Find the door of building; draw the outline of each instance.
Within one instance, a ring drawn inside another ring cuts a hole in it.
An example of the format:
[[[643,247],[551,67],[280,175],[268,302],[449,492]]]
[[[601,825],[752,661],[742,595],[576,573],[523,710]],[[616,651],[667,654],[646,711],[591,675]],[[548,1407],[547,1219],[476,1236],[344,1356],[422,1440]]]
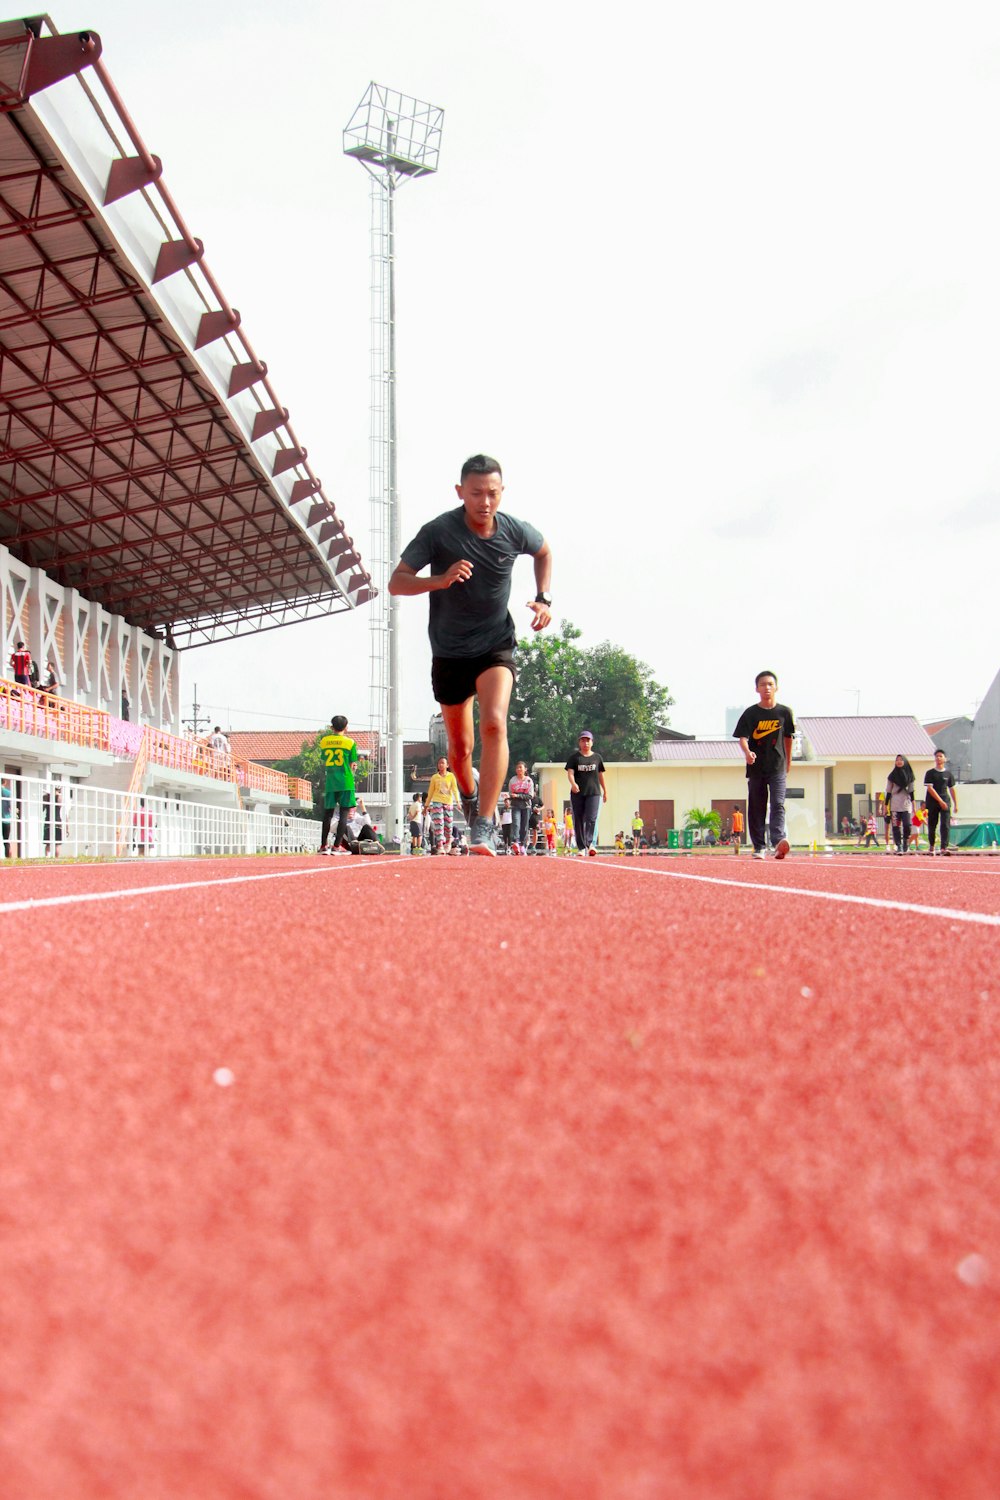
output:
[[[723,837],[727,836],[731,831],[734,806],[739,808],[744,818],[744,830],[743,837],[745,842],[747,825],[747,803],[745,798],[739,799],[730,798],[722,799],[712,798],[712,811],[718,812],[720,819],[720,830]]]
[[[851,794],[843,793],[838,793],[836,800],[836,834],[841,835],[843,831],[843,820],[845,815],[853,825],[853,798]]]
[[[638,808],[639,814],[643,821],[643,836],[650,842],[652,831],[656,830],[661,845],[665,843],[667,832],[674,828],[674,799],[664,799],[662,800],[640,800]],[[630,833],[631,819],[625,833]]]

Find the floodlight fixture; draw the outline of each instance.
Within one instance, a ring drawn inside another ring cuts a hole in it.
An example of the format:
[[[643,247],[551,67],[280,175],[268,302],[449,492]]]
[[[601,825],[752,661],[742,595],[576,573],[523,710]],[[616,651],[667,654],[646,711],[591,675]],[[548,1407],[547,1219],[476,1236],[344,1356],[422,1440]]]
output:
[[[437,171],[444,110],[372,81],[344,131],[344,153],[385,172],[412,177],[427,175]]]

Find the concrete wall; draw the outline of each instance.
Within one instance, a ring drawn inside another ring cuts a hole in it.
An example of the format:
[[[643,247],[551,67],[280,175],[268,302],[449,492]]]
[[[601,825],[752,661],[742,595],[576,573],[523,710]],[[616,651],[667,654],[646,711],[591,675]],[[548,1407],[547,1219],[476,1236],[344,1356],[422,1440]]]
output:
[[[1000,785],[987,785],[962,783],[957,789],[959,811],[958,816],[961,821],[988,822],[1000,823]]]

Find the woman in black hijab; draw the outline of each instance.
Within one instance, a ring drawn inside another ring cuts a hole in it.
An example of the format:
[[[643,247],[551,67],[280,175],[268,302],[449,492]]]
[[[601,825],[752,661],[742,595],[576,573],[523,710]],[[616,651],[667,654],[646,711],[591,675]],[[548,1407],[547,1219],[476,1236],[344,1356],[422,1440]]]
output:
[[[895,764],[888,777],[885,796],[890,806],[895,853],[901,855],[906,852],[909,842],[913,809],[913,796],[915,776],[912,767],[904,755],[900,754],[895,757]]]

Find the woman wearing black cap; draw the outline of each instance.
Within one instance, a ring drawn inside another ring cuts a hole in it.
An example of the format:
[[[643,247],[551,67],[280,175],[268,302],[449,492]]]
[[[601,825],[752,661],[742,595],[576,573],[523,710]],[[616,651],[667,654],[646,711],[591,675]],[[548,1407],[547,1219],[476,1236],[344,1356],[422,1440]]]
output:
[[[888,776],[885,795],[890,811],[895,854],[904,855],[909,842],[913,809],[914,772],[905,756],[898,754],[895,758],[895,764]]]
[[[565,764],[569,780],[575,837],[580,856],[596,855],[597,851],[592,842],[601,802],[607,800],[604,762],[593,749],[592,731],[586,730],[579,735],[578,749],[571,753]]]

